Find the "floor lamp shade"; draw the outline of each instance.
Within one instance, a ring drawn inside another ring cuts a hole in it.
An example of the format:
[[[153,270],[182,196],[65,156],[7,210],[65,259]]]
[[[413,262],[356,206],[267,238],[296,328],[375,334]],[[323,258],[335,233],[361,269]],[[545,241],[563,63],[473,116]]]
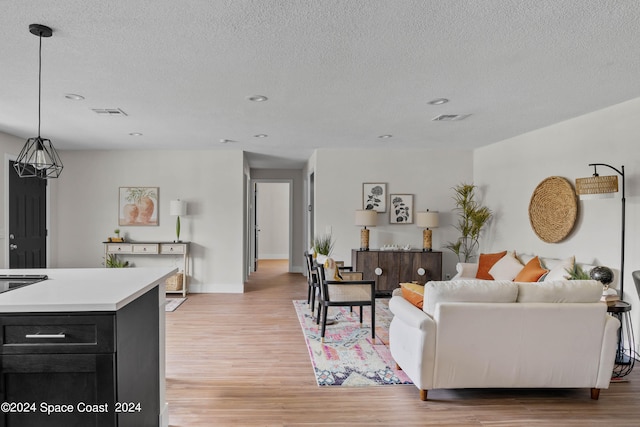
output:
[[[176,225],[176,241],[179,242],[180,240],[180,216],[186,215],[187,211],[187,203],[178,199],[179,200],[172,200],[170,203],[170,216],[177,216]]]
[[[361,231],[361,237],[360,250],[369,250],[369,231],[366,227],[375,227],[377,223],[377,212],[373,210],[356,210],[355,215],[355,225],[364,227]]]
[[[614,175],[608,176],[601,176],[598,175],[590,177],[576,179],[576,192],[581,199],[589,199],[612,198],[614,193],[618,192],[618,176]]]
[[[423,251],[432,251],[432,232],[431,228],[436,228],[439,224],[439,219],[438,212],[432,212],[428,210],[424,212],[416,212],[416,224],[419,228],[423,228]]]

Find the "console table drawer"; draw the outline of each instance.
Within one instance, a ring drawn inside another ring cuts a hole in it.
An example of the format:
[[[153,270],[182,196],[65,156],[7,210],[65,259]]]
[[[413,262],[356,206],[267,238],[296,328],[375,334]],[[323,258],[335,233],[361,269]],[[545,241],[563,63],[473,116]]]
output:
[[[106,245],[107,249],[107,253],[131,253],[133,252],[132,245],[130,244],[108,244]]]
[[[0,353],[4,354],[41,353],[106,353],[115,351],[114,344],[115,329],[113,315],[88,316],[78,315],[45,316],[37,315],[29,315],[27,316],[4,316],[0,318],[1,335],[0,340]]]
[[[151,254],[157,254],[158,252],[158,245],[156,244],[134,244],[132,245],[133,249],[133,253],[140,254],[148,253]]]
[[[183,244],[161,244],[160,247],[160,253],[163,254],[183,254],[185,251],[185,245]]]

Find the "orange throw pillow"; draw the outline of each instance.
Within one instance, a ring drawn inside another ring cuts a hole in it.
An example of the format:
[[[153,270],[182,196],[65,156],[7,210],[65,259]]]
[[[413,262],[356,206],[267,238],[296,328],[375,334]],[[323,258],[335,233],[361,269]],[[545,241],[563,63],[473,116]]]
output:
[[[478,268],[476,276],[477,279],[494,280],[493,276],[488,272],[493,266],[496,262],[506,255],[507,251],[497,253],[487,254],[480,254],[478,264]]]
[[[418,308],[423,309],[424,290],[424,286],[422,285],[411,283],[401,283],[402,297]]]
[[[530,260],[513,280],[515,282],[537,282],[544,274],[548,273],[549,270],[543,268],[540,263],[538,256],[536,256]]]

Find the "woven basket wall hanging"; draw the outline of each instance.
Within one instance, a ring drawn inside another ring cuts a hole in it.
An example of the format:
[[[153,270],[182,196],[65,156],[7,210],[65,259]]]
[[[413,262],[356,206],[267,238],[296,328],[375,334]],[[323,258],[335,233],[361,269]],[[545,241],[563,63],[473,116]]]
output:
[[[557,176],[553,176],[543,180],[536,188],[532,195],[529,206],[529,218],[532,229],[541,240],[550,243],[560,242],[569,235],[573,228],[577,218],[578,205],[576,193],[572,185],[567,179]]]

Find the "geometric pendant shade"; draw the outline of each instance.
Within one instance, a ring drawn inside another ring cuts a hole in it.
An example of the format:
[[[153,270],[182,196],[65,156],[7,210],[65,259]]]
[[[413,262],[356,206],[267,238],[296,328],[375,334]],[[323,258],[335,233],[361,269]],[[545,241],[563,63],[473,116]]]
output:
[[[39,136],[28,139],[14,164],[14,168],[20,177],[35,177],[43,179],[52,178],[58,178],[62,171],[63,165],[55,149],[52,145],[50,139],[44,139]]]

